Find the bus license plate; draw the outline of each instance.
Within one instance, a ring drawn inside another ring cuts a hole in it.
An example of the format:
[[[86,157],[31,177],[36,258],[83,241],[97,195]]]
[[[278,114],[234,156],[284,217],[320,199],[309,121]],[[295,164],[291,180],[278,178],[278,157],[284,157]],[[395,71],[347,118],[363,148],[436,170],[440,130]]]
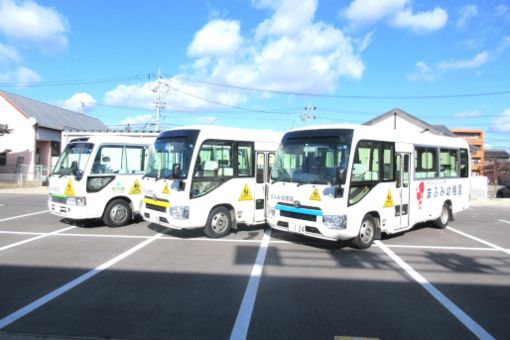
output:
[[[289,231],[300,233],[304,233],[305,231],[305,226],[292,223],[290,223],[289,226]]]

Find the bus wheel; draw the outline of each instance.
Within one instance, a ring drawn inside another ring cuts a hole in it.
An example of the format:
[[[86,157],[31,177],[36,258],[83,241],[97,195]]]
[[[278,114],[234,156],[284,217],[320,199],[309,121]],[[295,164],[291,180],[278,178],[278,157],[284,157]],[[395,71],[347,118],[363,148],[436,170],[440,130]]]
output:
[[[361,249],[365,249],[369,248],[372,244],[375,238],[376,228],[377,223],[374,217],[370,215],[366,215],[363,220],[361,224],[359,233],[357,237],[353,239],[353,244],[356,248]]]
[[[119,227],[127,225],[131,221],[132,215],[132,211],[129,205],[125,200],[119,199],[113,199],[107,206],[104,213],[103,218],[103,222],[107,225],[111,227]]]
[[[215,208],[210,212],[205,229],[204,230],[205,235],[211,238],[219,238],[227,235],[231,232],[232,222],[230,216],[230,212],[227,208],[219,206]]]
[[[442,229],[446,228],[447,225],[450,220],[450,214],[451,216],[449,204],[445,203],[444,204],[441,210],[441,213],[438,219],[436,220],[435,220],[434,224],[437,228]]]

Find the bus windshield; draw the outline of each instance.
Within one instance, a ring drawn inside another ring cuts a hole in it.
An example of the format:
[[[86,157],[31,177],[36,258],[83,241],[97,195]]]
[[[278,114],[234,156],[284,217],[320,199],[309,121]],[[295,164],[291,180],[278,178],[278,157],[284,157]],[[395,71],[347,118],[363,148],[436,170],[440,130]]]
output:
[[[64,176],[69,175],[76,175],[81,172],[82,174],[88,161],[90,157],[93,147],[93,143],[71,143],[68,144],[56,163],[53,174],[58,175]]]
[[[152,177],[157,179],[162,178],[166,178],[183,179],[187,177],[198,132],[186,134],[183,130],[178,132],[170,131],[164,133],[158,137],[151,149],[149,156],[149,160],[147,169],[145,173],[145,177]],[[176,171],[176,175],[174,178],[174,171]]]
[[[287,133],[284,137],[277,153],[276,160],[271,175],[271,180],[276,181],[289,182],[303,184],[343,184],[345,179],[341,179],[341,183],[337,183],[337,171],[346,172],[351,146],[353,130],[343,129],[336,129],[334,130],[321,130],[299,131]]]

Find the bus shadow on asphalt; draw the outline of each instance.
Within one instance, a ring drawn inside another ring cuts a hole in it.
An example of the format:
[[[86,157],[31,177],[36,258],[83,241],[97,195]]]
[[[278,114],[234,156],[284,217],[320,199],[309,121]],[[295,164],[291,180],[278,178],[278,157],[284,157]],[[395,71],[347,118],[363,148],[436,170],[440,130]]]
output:
[[[199,238],[207,238],[204,234],[204,228],[182,229],[175,229],[159,225],[154,223],[149,223],[148,228],[152,231],[176,238],[188,239]],[[237,230],[232,230],[232,234],[238,234],[242,236],[246,236],[241,240],[255,240],[259,236],[261,232],[263,233],[266,225],[260,225],[248,226],[243,224],[239,224]]]
[[[97,228],[101,227],[116,228],[105,225],[103,221],[99,219],[91,219],[75,220],[67,218],[64,218],[59,221],[62,223],[67,224],[81,228]],[[117,227],[118,228],[122,228],[130,225],[137,224],[138,224],[145,221],[139,216],[136,216],[131,223],[125,226]]]
[[[298,234],[293,234],[285,232],[281,232],[278,230],[272,230],[271,236],[272,240],[284,241],[293,244],[297,244],[309,247],[321,249],[326,250],[335,250],[347,248],[352,248],[350,241],[334,241],[322,240],[305,236]]]

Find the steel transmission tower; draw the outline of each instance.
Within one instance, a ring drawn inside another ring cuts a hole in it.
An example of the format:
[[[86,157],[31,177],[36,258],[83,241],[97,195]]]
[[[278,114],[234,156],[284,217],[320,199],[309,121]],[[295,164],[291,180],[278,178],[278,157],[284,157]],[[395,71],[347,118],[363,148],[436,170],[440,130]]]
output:
[[[154,101],[153,103],[155,111],[155,116],[156,128],[158,132],[161,131],[161,110],[165,108],[166,102],[162,98],[162,94],[169,92],[169,85],[162,81],[163,77],[162,76],[160,70],[158,70],[157,80],[151,89],[154,94]]]

